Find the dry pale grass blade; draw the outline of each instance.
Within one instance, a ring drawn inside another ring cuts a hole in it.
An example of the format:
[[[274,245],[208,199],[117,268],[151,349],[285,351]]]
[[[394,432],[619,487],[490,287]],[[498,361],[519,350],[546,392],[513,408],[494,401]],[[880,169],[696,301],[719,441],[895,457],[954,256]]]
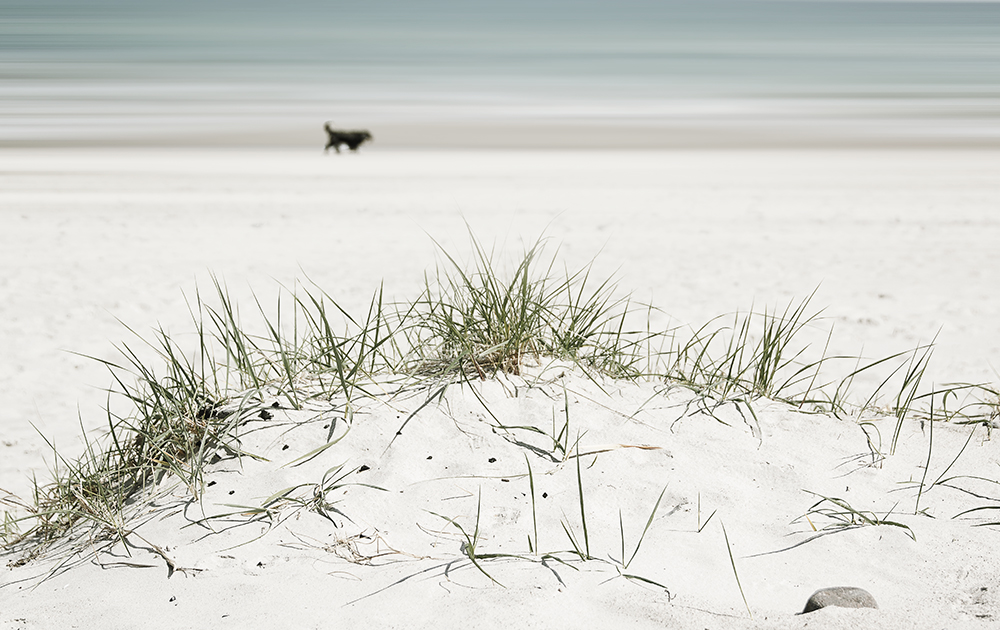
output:
[[[753,619],[753,614],[749,606],[747,599],[740,581],[734,557],[732,551],[732,547],[729,541],[727,533],[723,523],[720,520],[720,525],[723,531],[725,542],[736,582],[748,613],[751,619]]]

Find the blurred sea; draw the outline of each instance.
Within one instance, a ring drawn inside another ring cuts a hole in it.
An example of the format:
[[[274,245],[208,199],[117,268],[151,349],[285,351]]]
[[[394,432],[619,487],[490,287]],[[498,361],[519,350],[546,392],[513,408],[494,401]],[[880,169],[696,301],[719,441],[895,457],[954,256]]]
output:
[[[87,0],[0,0],[0,146],[142,143],[159,144],[299,144],[320,142],[322,121],[332,118],[338,126],[372,128],[380,145],[431,144],[448,136],[454,144],[503,144],[504,130],[546,129],[557,146],[560,128],[578,141],[592,129],[596,143],[681,144],[869,143],[1000,146],[1000,2],[851,2],[744,0],[655,1],[651,0],[368,0],[361,2],[306,0]]]

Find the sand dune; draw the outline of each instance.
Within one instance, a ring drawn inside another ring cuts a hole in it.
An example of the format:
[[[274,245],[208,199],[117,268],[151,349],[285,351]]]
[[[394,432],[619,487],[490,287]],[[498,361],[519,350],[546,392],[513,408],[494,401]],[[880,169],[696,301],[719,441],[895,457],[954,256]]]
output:
[[[989,627],[999,616],[993,509],[952,518],[968,509],[996,506],[997,453],[988,426],[935,422],[905,421],[895,454],[880,458],[896,420],[887,415],[833,417],[762,399],[751,401],[755,416],[734,402],[705,414],[691,390],[660,380],[591,379],[570,364],[531,360],[521,375],[451,386],[396,433],[434,390],[365,398],[347,423],[342,400],[293,411],[277,395],[247,402],[240,444],[269,461],[224,456],[208,467],[200,503],[171,481],[132,527],[131,547],[84,548],[11,567],[0,580],[0,628],[109,624],[116,627],[243,626],[525,627],[603,625],[745,628],[857,627]],[[145,336],[158,324],[184,344],[192,340],[189,308],[196,291],[211,292],[211,273],[224,280],[246,319],[274,303],[277,286],[312,280],[352,313],[363,312],[380,282],[394,299],[413,299],[444,250],[468,261],[468,228],[497,249],[500,271],[527,244],[546,234],[560,264],[575,270],[595,256],[594,277],[616,276],[621,290],[663,309],[649,317],[652,328],[701,323],[737,309],[783,308],[818,290],[811,305],[829,319],[803,333],[821,347],[834,324],[829,353],[881,357],[938,339],[924,386],[954,381],[996,383],[998,235],[1000,160],[994,152],[788,151],[568,152],[372,151],[352,156],[286,151],[8,150],[0,154],[0,257],[7,272],[0,284],[0,378],[6,398],[0,449],[0,488],[27,497],[32,473],[43,479],[52,451],[33,425],[68,456],[82,452],[81,425],[96,436],[106,424],[107,369],[72,352],[118,361],[112,344],[124,342],[151,360],[121,321]],[[879,610],[828,609],[796,617],[814,589],[842,585],[863,587],[879,601]],[[312,489],[340,465],[338,486],[316,511]],[[821,497],[837,498],[875,521],[841,529],[843,509]],[[289,465],[344,430],[344,438],[301,466]],[[568,410],[578,448],[556,444]],[[253,511],[278,491],[299,486],[263,516]],[[585,520],[591,561],[579,556]],[[471,554],[463,534],[476,529],[481,533]],[[947,472],[952,486],[922,484]],[[878,383],[861,380],[854,385],[861,397]]]

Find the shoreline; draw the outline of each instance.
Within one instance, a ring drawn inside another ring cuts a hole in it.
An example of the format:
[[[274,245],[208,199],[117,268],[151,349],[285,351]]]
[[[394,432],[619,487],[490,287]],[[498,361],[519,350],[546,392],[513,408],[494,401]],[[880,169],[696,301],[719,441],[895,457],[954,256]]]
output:
[[[918,128],[915,122],[901,128],[877,128],[878,121],[867,121],[865,126],[845,125],[841,122],[763,125],[731,123],[717,125],[679,122],[663,124],[552,121],[458,123],[454,122],[406,123],[373,121],[344,126],[366,128],[374,134],[374,141],[363,146],[362,151],[395,150],[648,150],[705,151],[728,150],[908,150],[923,151],[946,150],[1000,150],[1000,134],[991,135],[971,128],[960,134]],[[225,122],[216,129],[186,128],[145,133],[133,131],[70,129],[56,132],[14,133],[0,131],[0,150],[55,148],[229,148],[284,149],[319,145],[321,149],[326,140],[321,121],[307,124],[299,123],[257,126],[257,121],[248,121],[246,129]]]

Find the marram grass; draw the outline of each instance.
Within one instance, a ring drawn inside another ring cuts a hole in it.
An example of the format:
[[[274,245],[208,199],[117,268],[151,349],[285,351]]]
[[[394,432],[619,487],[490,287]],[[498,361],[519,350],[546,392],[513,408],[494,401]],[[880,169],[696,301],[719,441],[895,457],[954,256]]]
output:
[[[123,539],[130,535],[129,519],[168,477],[197,498],[202,490],[204,466],[220,452],[244,458],[237,439],[239,428],[277,398],[290,408],[326,408],[350,416],[356,401],[425,388],[430,405],[449,385],[520,372],[527,362],[560,360],[573,363],[593,379],[651,379],[695,393],[696,410],[711,416],[723,404],[754,415],[755,402],[766,398],[820,413],[870,415],[884,397],[897,421],[888,449],[891,454],[905,419],[928,414],[924,401],[944,400],[944,408],[930,411],[937,420],[982,425],[990,429],[1000,418],[997,388],[978,384],[957,384],[933,391],[920,390],[931,345],[861,365],[860,359],[816,354],[802,339],[804,330],[816,327],[820,313],[809,310],[812,296],[779,310],[752,311],[714,320],[699,328],[654,330],[649,323],[653,310],[619,294],[612,279],[593,280],[591,264],[575,271],[559,270],[556,255],[546,256],[543,240],[526,249],[507,273],[501,273],[497,256],[472,238],[472,263],[466,266],[442,249],[443,261],[426,278],[423,291],[412,301],[387,302],[379,286],[362,318],[349,313],[319,287],[298,285],[279,294],[274,317],[255,299],[255,324],[246,324],[224,284],[214,279],[211,304],[197,291],[190,307],[196,342],[183,347],[162,329],[141,342],[156,351],[156,364],[144,363],[129,344],[121,344],[119,362],[105,362],[115,381],[109,393],[127,401],[130,412],[118,416],[107,410],[108,433],[100,443],[86,441],[83,454],[71,460],[55,450],[50,482],[36,482],[32,498],[0,497],[5,508],[0,534],[4,547],[26,549],[26,559],[65,539]],[[889,369],[889,375],[860,407],[848,403],[850,387],[859,373]],[[578,479],[582,536],[574,535],[571,524],[563,523],[576,555],[591,559],[582,481]],[[574,452],[568,407],[560,431],[553,416],[553,456],[566,462]],[[475,531],[466,544],[470,561],[478,563]],[[831,366],[847,364],[847,376],[831,378]],[[528,549],[538,554],[537,526]],[[872,441],[873,454],[883,457],[880,442]],[[629,565],[624,556],[624,523],[622,527],[622,569]],[[655,506],[636,550],[657,512]],[[845,515],[824,507],[826,517]]]

